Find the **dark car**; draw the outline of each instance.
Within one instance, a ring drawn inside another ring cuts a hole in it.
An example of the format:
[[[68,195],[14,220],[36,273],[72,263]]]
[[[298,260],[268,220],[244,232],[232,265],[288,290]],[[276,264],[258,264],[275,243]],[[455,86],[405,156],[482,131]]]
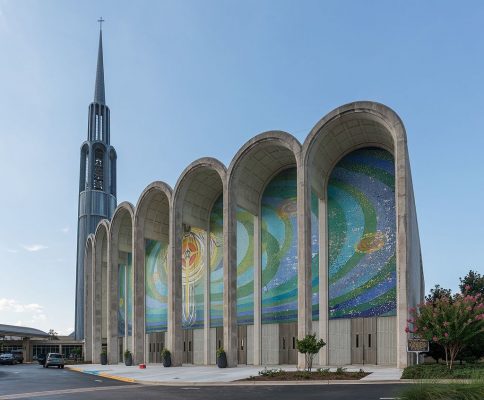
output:
[[[37,360],[40,365],[44,366],[45,364],[45,363],[47,356],[46,354],[38,354],[37,356]]]
[[[17,361],[14,355],[10,353],[5,353],[0,355],[0,364],[6,364],[13,365],[17,364]]]
[[[23,352],[22,350],[12,350],[11,353],[16,359],[18,363],[23,363],[24,359]]]

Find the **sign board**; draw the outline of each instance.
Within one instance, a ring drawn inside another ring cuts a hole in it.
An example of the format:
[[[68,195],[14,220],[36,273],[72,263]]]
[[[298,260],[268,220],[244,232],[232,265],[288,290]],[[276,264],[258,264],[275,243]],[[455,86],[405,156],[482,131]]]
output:
[[[428,352],[429,350],[429,341],[428,341],[424,339],[416,338],[412,338],[414,339],[408,339],[407,350],[409,352],[419,352],[417,353],[424,352]]]

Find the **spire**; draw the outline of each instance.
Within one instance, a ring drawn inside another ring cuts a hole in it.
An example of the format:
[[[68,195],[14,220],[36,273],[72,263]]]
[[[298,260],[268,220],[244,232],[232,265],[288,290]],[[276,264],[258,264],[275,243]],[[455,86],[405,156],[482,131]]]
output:
[[[99,44],[97,65],[96,76],[95,89],[94,98],[94,102],[104,105],[105,103],[105,97],[104,76],[103,59],[102,36],[102,25],[101,25],[104,20],[102,18],[97,22],[100,22],[100,29]]]

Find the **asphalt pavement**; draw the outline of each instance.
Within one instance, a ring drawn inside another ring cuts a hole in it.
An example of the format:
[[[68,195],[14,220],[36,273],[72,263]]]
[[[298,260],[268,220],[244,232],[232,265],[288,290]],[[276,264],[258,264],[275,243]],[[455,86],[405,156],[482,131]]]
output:
[[[14,366],[6,366],[0,365],[0,400],[23,399],[48,399],[67,400],[88,399],[111,400],[135,399],[192,400],[228,400],[281,400],[308,399],[340,400],[347,399],[370,400],[396,399],[403,384],[377,384],[323,385],[258,386],[254,385],[242,386],[235,386],[228,384],[224,386],[173,386],[133,384],[57,368],[45,369],[36,364],[23,364]]]

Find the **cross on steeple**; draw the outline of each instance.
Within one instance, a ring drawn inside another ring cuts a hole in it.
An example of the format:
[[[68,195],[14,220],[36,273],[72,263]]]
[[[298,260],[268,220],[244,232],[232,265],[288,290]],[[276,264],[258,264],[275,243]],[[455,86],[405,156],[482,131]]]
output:
[[[100,25],[100,30],[102,30],[102,23],[105,21],[101,16],[99,20],[98,18],[98,21]]]

